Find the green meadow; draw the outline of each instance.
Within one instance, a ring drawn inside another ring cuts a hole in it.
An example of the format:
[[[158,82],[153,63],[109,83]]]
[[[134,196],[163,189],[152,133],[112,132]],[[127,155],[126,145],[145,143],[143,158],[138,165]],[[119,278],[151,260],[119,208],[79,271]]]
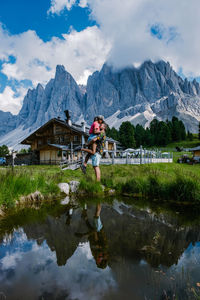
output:
[[[57,197],[61,196],[57,184],[61,182],[68,182],[72,180],[76,180],[80,181],[80,194],[87,195],[105,196],[111,189],[114,190],[114,194],[147,198],[153,201],[174,201],[188,203],[200,203],[200,164],[192,165],[175,163],[165,163],[138,165],[101,165],[101,173],[102,177],[101,184],[95,182],[94,172],[91,166],[88,166],[86,175],[82,174],[80,169],[74,171],[70,170],[66,170],[62,171],[58,166],[16,166],[13,173],[9,166],[0,169],[0,180],[1,184],[0,195],[0,205],[13,206],[20,196],[29,194],[38,190],[45,196]],[[103,192],[102,185],[106,187]]]
[[[200,164],[193,165],[185,164],[178,164],[177,159],[184,154],[192,157],[192,152],[178,152],[175,150],[176,146],[183,148],[192,148],[198,146],[200,143],[196,134],[191,142],[188,140],[176,143],[172,143],[159,150],[173,152],[173,163],[164,163],[137,165],[101,165],[101,183],[96,183],[93,169],[89,164],[86,175],[82,174],[80,169],[74,171],[70,170],[66,170],[62,171],[58,166],[43,165],[35,166],[15,166],[13,172],[10,166],[0,168],[0,180],[1,184],[0,195],[0,204],[9,207],[14,206],[16,201],[22,196],[32,193],[38,190],[47,198],[50,196],[57,198],[62,196],[58,187],[58,183],[63,182],[68,182],[72,180],[76,180],[80,181],[80,185],[79,189],[80,195],[86,195],[100,197],[104,197],[111,194],[111,189],[114,194],[131,196],[149,199],[153,201],[168,202],[172,201],[179,202],[200,204]]]

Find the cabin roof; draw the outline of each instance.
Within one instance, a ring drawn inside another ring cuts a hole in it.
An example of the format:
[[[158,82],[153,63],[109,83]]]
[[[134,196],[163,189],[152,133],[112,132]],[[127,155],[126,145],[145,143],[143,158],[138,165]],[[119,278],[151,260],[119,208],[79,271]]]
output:
[[[29,139],[33,139],[36,133],[38,133],[44,130],[48,125],[52,123],[56,123],[61,124],[61,125],[70,129],[76,133],[78,133],[87,137],[89,136],[89,128],[87,127],[85,127],[86,131],[84,131],[82,130],[82,126],[78,124],[72,123],[72,125],[71,126],[63,120],[57,118],[53,118],[44,124],[33,132],[23,140],[22,139],[21,144],[30,144],[32,143],[28,142]],[[119,142],[111,138],[107,137],[106,136],[106,141],[113,143],[120,144]]]
[[[66,127],[77,133],[82,134],[86,136],[90,135],[89,134],[86,130],[86,132],[83,131],[81,126],[76,124],[72,124],[71,126],[64,121],[57,118],[53,118],[37,129],[23,140],[22,139],[21,144],[29,144],[31,143],[27,142],[28,139],[32,139],[36,133],[38,133],[45,129],[48,125],[55,122],[56,123],[61,124],[61,125]]]
[[[112,142],[118,144],[119,144],[121,143],[109,137],[106,137],[106,141]]]

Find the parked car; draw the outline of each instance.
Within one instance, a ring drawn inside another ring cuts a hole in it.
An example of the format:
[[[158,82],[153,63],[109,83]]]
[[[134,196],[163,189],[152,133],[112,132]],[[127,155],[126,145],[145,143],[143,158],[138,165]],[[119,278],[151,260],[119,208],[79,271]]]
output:
[[[0,157],[0,165],[5,165],[6,163],[6,159],[4,157]]]
[[[191,163],[192,161],[192,159],[188,157],[188,155],[187,154],[183,154],[180,158],[178,158],[177,162],[180,163]]]

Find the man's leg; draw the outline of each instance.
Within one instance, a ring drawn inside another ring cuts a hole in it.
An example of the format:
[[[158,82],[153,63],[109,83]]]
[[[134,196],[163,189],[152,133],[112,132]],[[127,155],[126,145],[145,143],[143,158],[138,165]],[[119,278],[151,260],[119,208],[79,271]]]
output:
[[[100,167],[98,166],[94,166],[96,167],[93,167],[95,172],[96,179],[99,183],[101,179]]]

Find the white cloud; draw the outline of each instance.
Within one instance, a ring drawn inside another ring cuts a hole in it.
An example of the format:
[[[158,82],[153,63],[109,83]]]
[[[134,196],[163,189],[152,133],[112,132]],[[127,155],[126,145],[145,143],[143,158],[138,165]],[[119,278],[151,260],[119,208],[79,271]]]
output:
[[[96,70],[100,69],[102,65],[106,60],[118,67],[123,67],[132,64],[138,65],[145,60],[150,59],[154,61],[161,59],[169,61],[177,72],[181,68],[184,75],[194,77],[199,76],[200,64],[200,37],[199,33],[200,23],[200,0],[184,0],[178,1],[170,0],[166,1],[160,0],[136,0],[132,1],[128,0],[123,1],[119,0],[52,0],[49,12],[58,14],[64,9],[70,10],[74,4],[83,7],[89,6],[91,13],[91,17],[96,20],[99,26],[89,27],[82,31],[78,32],[72,29],[69,33],[63,33],[63,39],[53,37],[50,41],[45,42],[39,38],[35,31],[30,30],[17,35],[11,35],[0,25],[0,38],[1,42],[0,55],[0,59],[5,61],[1,71],[10,79],[22,80],[27,79],[31,81],[34,86],[38,83],[46,84],[49,79],[54,77],[56,65],[62,63],[65,67],[79,83],[86,83],[87,76]],[[11,103],[12,91],[8,89],[4,92]],[[9,62],[9,55],[15,56],[16,60],[14,63]],[[152,35],[151,28],[153,28],[156,35]]]
[[[72,6],[76,4],[77,5],[83,8],[87,6],[87,0],[51,0],[51,5],[49,11],[48,9],[48,13],[56,14],[60,14],[64,9],[70,10],[72,7]]]
[[[84,84],[86,83],[88,78],[92,73],[91,71],[87,70],[85,70],[83,74],[79,79],[78,83],[82,85],[86,85]]]
[[[80,0],[79,2],[79,6],[83,8],[87,7],[88,3],[88,1],[86,0]]]
[[[64,65],[67,71],[72,74],[72,75],[78,83],[86,84],[88,75],[89,75],[98,69],[100,69],[105,60],[110,47],[108,42],[106,42],[101,32],[97,26],[89,27],[79,32],[72,29],[69,33],[63,33],[63,39],[54,37],[49,41],[45,42],[39,38],[35,31],[29,30],[17,35],[12,35],[0,25],[0,37],[1,43],[0,54],[0,58],[3,62],[1,72],[7,76],[9,80],[16,80],[20,83],[23,80],[30,80],[35,88],[38,83],[45,84],[54,77],[56,66],[60,64]],[[22,96],[24,96],[24,91],[21,87],[17,97],[12,89],[8,85],[2,94],[0,94],[0,110],[6,111],[10,111],[15,114],[19,111],[22,101]],[[15,57],[15,61],[10,62],[9,56]]]
[[[117,66],[122,66],[137,62],[142,62],[147,59],[157,60],[160,59],[169,60],[175,69],[182,67],[185,75],[189,75],[198,76],[200,68],[200,37],[199,33],[200,23],[200,0],[184,0],[178,1],[170,0],[166,1],[160,0],[136,0],[132,1],[110,0],[87,0],[92,11],[92,16],[99,24],[102,32],[105,38],[109,38],[112,42],[112,48],[109,55],[110,62]],[[162,39],[157,38],[151,34],[150,29],[153,26],[160,30],[158,37],[162,33]]]
[[[177,72],[181,67],[185,76],[199,76],[200,64],[200,37],[199,33],[200,23],[200,0],[183,0],[179,1],[170,0],[166,1],[160,0],[136,0],[132,1],[128,0],[123,1],[119,0],[91,0],[71,1],[69,5],[65,0],[65,5],[60,5],[64,2],[61,0],[56,0],[52,4],[57,4],[57,9],[54,13],[58,13],[65,8],[71,9],[72,5],[87,5],[90,7],[92,16],[98,23],[104,38],[110,41],[112,45],[108,60],[116,67],[122,67],[128,65],[141,63],[145,60],[150,59],[154,61],[161,59],[168,60]],[[157,37],[163,37],[159,39],[152,35],[150,30],[153,26],[157,32]]]
[[[1,27],[0,28],[1,45],[0,56],[6,60],[3,64],[1,72],[5,74],[9,79],[24,80],[26,79],[31,80],[34,86],[39,82],[45,84],[50,78],[54,77],[56,65],[61,64],[65,66],[66,70],[70,72],[78,82],[84,76],[86,69],[90,73],[101,67],[105,60],[109,49],[109,45],[105,40],[97,26],[89,27],[80,32],[73,30],[69,33],[63,34],[63,39],[53,37],[50,41],[45,42],[39,38],[35,32],[30,30],[18,35],[11,35]],[[9,58],[10,54],[16,58],[15,63],[10,63]]]
[[[5,112],[9,111],[14,114],[17,114],[19,111],[21,107],[23,100],[24,97],[26,93],[26,89],[22,87],[17,88],[17,92],[14,92],[10,86],[6,86],[3,92],[1,93],[0,94],[0,110],[5,111]]]

